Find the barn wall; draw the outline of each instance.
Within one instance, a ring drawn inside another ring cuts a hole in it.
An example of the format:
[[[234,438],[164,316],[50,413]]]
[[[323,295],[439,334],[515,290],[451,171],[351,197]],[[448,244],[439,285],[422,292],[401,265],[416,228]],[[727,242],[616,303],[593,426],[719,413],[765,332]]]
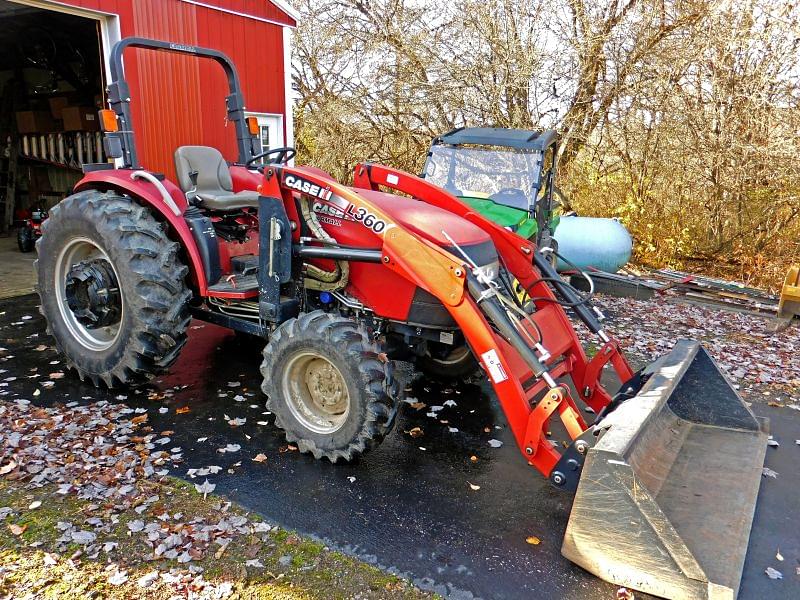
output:
[[[126,74],[133,93],[131,104],[140,163],[146,168],[174,177],[172,153],[179,145],[198,144],[218,147],[229,161],[237,159],[235,134],[231,126],[226,126],[226,113],[224,99],[227,94],[227,83],[222,69],[213,61],[138,49],[128,49],[125,55]],[[218,49],[230,56],[239,72],[248,111],[285,114],[282,26],[235,15],[180,0],[69,0],[68,5],[118,14],[122,37],[139,36]],[[266,0],[204,0],[200,3],[290,25],[295,22]]]

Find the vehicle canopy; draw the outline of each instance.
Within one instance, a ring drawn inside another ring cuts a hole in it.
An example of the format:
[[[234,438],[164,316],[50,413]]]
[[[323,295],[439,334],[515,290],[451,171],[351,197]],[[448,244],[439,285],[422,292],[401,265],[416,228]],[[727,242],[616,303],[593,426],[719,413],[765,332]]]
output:
[[[554,230],[552,193],[556,157],[557,133],[551,130],[540,131],[500,128],[473,127],[455,129],[434,139],[428,153],[422,177],[449,191],[492,220],[513,230],[524,238],[540,237],[542,232]]]

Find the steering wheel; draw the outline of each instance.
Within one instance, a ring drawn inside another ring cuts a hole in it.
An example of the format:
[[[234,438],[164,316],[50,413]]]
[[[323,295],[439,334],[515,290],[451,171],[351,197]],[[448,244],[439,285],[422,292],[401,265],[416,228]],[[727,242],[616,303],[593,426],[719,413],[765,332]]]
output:
[[[274,159],[266,160],[267,164],[278,164],[285,163],[295,157],[297,151],[292,147],[281,147],[265,151],[251,157],[246,163],[246,167],[251,167],[254,163],[271,155],[276,155]],[[259,165],[258,170],[263,169],[263,165]]]

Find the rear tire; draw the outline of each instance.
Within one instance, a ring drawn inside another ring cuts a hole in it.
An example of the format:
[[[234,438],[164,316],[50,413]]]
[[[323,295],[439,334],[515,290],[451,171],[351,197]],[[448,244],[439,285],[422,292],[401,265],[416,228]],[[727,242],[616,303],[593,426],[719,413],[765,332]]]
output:
[[[268,397],[267,407],[275,416],[275,425],[284,430],[288,442],[295,443],[300,451],[313,454],[315,458],[327,458],[332,462],[351,460],[379,443],[393,427],[398,408],[399,391],[393,376],[393,364],[385,358],[382,347],[372,340],[366,328],[350,319],[331,315],[322,311],[314,311],[289,320],[276,329],[264,350],[261,371],[263,377],[262,390]]]
[[[446,382],[461,381],[469,379],[480,371],[480,367],[468,346],[464,345],[454,348],[447,354],[443,356],[433,356],[429,353],[416,358],[416,365],[428,378]]]
[[[96,387],[102,381],[107,386],[143,383],[164,372],[177,358],[187,338],[186,331],[189,321],[188,302],[191,297],[184,280],[188,270],[178,257],[179,245],[168,238],[165,225],[157,221],[148,209],[117,193],[87,190],[68,197],[54,207],[44,224],[42,236],[37,243],[38,258],[36,262],[41,309],[58,349],[66,358],[67,366],[76,370],[81,380],[88,378]]]
[[[18,248],[23,253],[27,253],[33,251],[35,247],[35,235],[32,227],[27,225],[20,228],[17,233]]]

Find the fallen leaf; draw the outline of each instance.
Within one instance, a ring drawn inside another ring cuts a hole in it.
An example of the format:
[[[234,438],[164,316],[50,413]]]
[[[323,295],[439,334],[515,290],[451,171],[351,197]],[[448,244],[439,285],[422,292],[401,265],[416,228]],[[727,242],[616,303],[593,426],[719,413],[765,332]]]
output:
[[[260,568],[264,568],[264,566],[259,559],[253,559],[245,561],[245,566],[249,567]]]
[[[128,521],[127,526],[128,530],[132,532],[139,532],[143,530],[145,526],[144,522],[140,520],[133,520],[129,522]]]
[[[159,575],[159,571],[152,571],[140,577],[137,583],[140,588],[146,588],[150,586],[158,579]]]
[[[467,482],[470,488],[474,491],[476,491],[480,489],[480,486],[478,485],[473,484],[469,482]]]
[[[420,410],[426,407],[427,406],[425,403],[421,402],[417,401],[419,402],[414,402],[409,405],[416,410]]]
[[[415,438],[420,437],[424,435],[424,431],[419,427],[415,427],[405,432],[413,438]]]
[[[66,375],[62,372],[53,372],[55,373],[51,373],[47,376],[51,379],[60,379],[64,377]]]
[[[769,578],[774,580],[778,580],[783,578],[783,576],[781,572],[771,567],[767,567],[767,568],[765,572]]]
[[[268,458],[265,454],[262,453],[258,453],[252,460],[255,462],[265,462],[269,459]]]
[[[217,485],[211,483],[206,479],[203,484],[194,484],[197,492],[203,494],[204,499],[206,498],[207,494],[212,493]]]
[[[470,457],[470,461],[474,463],[478,462],[478,457],[474,455],[473,455],[471,456]]]
[[[148,416],[146,413],[133,418],[132,418],[131,422],[134,424],[140,424],[145,422],[148,420]]]
[[[189,413],[191,409],[190,408],[189,406],[183,406],[185,407],[180,407],[176,409],[176,414],[184,414]]]
[[[526,542],[531,545],[538,545],[542,542],[541,541],[538,537],[534,536],[530,536],[526,538]]]
[[[108,578],[108,583],[115,586],[120,586],[127,582],[128,578],[126,571],[118,571]]]
[[[42,505],[42,501],[36,500],[31,503],[28,508],[30,510],[34,510],[38,508]]]
[[[635,600],[635,597],[632,591],[624,587],[622,587],[617,590],[616,596],[617,600]]]
[[[28,523],[21,526],[16,524],[8,524],[8,528],[14,536],[19,536],[26,531],[28,527]]]
[[[777,472],[773,470],[766,467],[763,467],[762,471],[762,475],[768,477],[777,478],[778,474]]]
[[[15,468],[16,468],[17,464],[14,460],[12,460],[8,463],[0,467],[0,475],[2,475],[6,474],[10,472]]]
[[[488,442],[489,445],[494,448],[498,448],[502,446],[503,442],[499,440],[494,439],[490,439]]]

